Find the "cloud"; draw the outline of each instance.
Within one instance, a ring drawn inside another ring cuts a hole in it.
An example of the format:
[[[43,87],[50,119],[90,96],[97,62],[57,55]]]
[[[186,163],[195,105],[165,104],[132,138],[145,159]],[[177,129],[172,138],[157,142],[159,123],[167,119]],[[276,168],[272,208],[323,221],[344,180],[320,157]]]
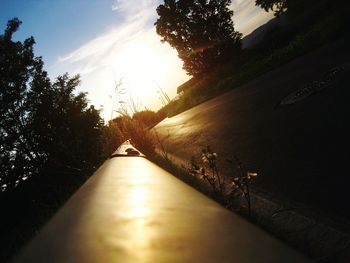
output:
[[[142,9],[137,4],[137,8],[128,1],[118,0],[113,5],[118,5],[118,12],[121,12],[126,18],[123,22],[108,31],[86,43],[77,49],[68,54],[59,57],[57,63],[73,66],[76,66],[74,71],[78,71],[82,74],[86,74],[94,70],[99,67],[104,65],[105,58],[118,49],[119,49],[126,45],[139,35],[149,28],[148,24],[152,24],[155,19],[155,11],[154,3],[149,4],[148,2],[154,2],[145,0],[140,1],[140,5],[146,7]]]
[[[235,24],[235,29],[242,33],[246,35],[250,33],[259,26],[265,23],[274,17],[271,12],[268,13],[259,7],[255,6],[255,0],[234,0],[230,6],[230,8],[234,11],[234,15],[233,19]]]
[[[160,1],[148,0],[138,0],[136,4],[135,1],[125,0],[115,0],[112,6],[112,10],[114,11],[118,11],[119,14],[123,16],[129,21],[137,19],[143,14],[144,14],[146,10],[146,14],[150,11],[155,14],[155,10]]]
[[[109,31],[83,45],[70,53],[59,57],[58,64],[62,64],[74,66],[75,70],[82,74],[86,74],[100,67],[105,67],[106,56],[107,57],[121,49],[140,35],[149,29],[153,28],[153,24],[156,19],[156,14],[155,10],[157,5],[156,1],[148,0],[139,0],[137,6],[134,1],[126,0],[115,0],[112,6],[124,17],[123,21]],[[234,20],[236,29],[245,35],[255,29],[259,24],[268,21],[272,16],[259,8],[255,7],[255,0],[234,0],[230,7],[235,11]]]
[[[160,1],[148,0],[138,0],[137,2],[128,0],[118,0],[113,2],[112,9],[118,16],[119,23],[95,38],[69,53],[59,56],[54,71],[61,74],[67,71],[71,74],[82,74],[82,91],[88,91],[90,102],[96,105],[104,105],[103,117],[108,121],[113,111],[113,103],[110,98],[113,93],[115,82],[122,78],[124,86],[137,102],[151,109],[158,109],[161,105],[157,92],[157,84],[173,98],[176,94],[176,87],[181,84],[189,78],[182,69],[182,62],[178,57],[176,51],[167,44],[162,44],[159,37],[156,33],[153,25],[157,18],[156,8]],[[262,15],[257,13],[253,0],[235,0],[231,6],[235,11],[234,20],[237,29],[244,33],[252,29],[251,23],[256,26],[255,18]]]
[[[111,6],[112,11],[115,11],[119,10],[119,5],[118,7],[117,0],[113,5],[112,3],[112,8]]]
[[[177,52],[167,44],[162,44],[159,37],[156,33],[153,25],[157,15],[155,10],[158,2],[146,0],[138,1],[137,6],[134,2],[123,0],[113,2],[121,22],[95,38],[69,53],[60,56],[57,61],[55,71],[68,72],[72,74],[82,74],[82,90],[88,92],[91,103],[104,106],[103,116],[106,120],[110,118],[112,109],[112,102],[109,96],[113,94],[115,82],[123,77],[123,85],[137,102],[151,109],[157,109],[161,103],[156,92],[157,88],[155,81],[173,98],[176,94],[176,87],[189,78],[182,69],[182,63],[177,56]]]

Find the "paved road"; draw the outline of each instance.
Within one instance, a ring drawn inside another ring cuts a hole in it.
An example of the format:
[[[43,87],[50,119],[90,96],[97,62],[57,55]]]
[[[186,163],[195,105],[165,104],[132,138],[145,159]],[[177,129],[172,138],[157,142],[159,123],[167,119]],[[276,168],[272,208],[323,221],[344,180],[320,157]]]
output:
[[[145,263],[199,262],[203,263],[222,262],[255,262],[259,263],[282,262],[311,262],[301,255],[266,233],[227,210],[144,158],[132,156],[120,156],[125,150],[115,158],[106,161],[100,168],[74,195],[27,247],[17,257],[13,262],[50,262],[54,263],[69,262],[96,263],[104,262]],[[124,149],[130,148],[130,145],[125,145]]]
[[[349,155],[348,139],[350,132],[349,126],[350,98],[350,60],[349,43],[341,41],[315,51],[227,93],[160,123],[155,128],[162,139],[169,135],[164,141],[170,152],[177,160],[190,160],[191,156],[199,154],[201,148],[207,145],[212,146],[224,160],[233,154],[237,155],[249,169],[259,171],[258,186],[281,196],[313,206],[327,212],[334,212],[344,216],[349,216],[347,205],[350,174],[348,170]],[[325,79],[328,71],[342,65],[342,70],[335,74],[335,81],[329,81],[330,86],[299,102],[284,106],[278,106],[282,99],[289,94],[302,88],[307,84],[315,80],[320,81]],[[224,161],[221,163],[222,171],[229,175],[228,163]]]

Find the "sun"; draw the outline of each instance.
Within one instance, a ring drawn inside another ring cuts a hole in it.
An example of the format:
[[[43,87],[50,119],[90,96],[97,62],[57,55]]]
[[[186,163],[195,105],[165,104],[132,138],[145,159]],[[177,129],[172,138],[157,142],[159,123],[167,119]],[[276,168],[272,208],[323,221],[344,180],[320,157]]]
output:
[[[145,108],[156,111],[164,105],[160,98],[159,87],[172,99],[176,96],[176,88],[190,78],[182,69],[182,62],[178,57],[176,51],[167,44],[161,43],[159,36],[151,30],[138,33],[138,34],[115,44],[108,49],[108,54],[98,63],[105,65],[85,78],[89,80],[93,87],[90,92],[91,96],[97,104],[102,106],[104,119],[108,120],[114,116],[113,111],[118,105],[115,105],[114,93],[115,85],[122,79],[122,87],[126,92],[123,100],[129,100],[131,97],[137,105],[139,110],[144,110]]]
[[[141,35],[131,40],[121,47],[122,49],[118,51],[118,55],[113,62],[113,69],[123,81],[124,88],[128,89],[128,93],[136,100],[139,101],[148,108],[153,105],[159,108],[161,105],[161,101],[157,92],[160,86],[167,91],[169,86],[173,79],[173,74],[174,70],[182,66],[179,62],[179,60],[175,51],[169,53],[169,47],[161,43],[159,37],[151,34],[141,34]],[[170,92],[173,98],[176,94],[176,83],[172,87],[173,91]],[[162,85],[166,83],[167,87]]]

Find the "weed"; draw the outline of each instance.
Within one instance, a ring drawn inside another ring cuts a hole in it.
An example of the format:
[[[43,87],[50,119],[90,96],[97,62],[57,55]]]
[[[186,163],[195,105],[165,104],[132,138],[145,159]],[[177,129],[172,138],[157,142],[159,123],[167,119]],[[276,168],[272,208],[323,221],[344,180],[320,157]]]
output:
[[[209,184],[214,194],[215,199],[222,203],[229,208],[234,208],[238,205],[239,209],[247,207],[249,217],[251,213],[250,184],[252,183],[252,179],[258,175],[256,172],[251,172],[245,169],[242,163],[237,156],[234,156],[233,160],[225,160],[233,165],[236,163],[239,171],[239,175],[229,176],[225,176],[221,175],[217,164],[218,158],[218,154],[213,151],[208,145],[205,149],[202,149],[201,161],[199,163],[195,157],[192,158],[187,167],[188,174],[199,179],[204,181]],[[242,198],[245,202],[246,206],[241,202]]]
[[[167,162],[171,162],[171,161],[168,154],[168,150],[164,142],[170,137],[170,134],[168,133],[167,137],[162,140],[160,138],[156,130],[154,130],[154,134],[157,142],[158,149],[160,150],[160,154],[163,159]]]

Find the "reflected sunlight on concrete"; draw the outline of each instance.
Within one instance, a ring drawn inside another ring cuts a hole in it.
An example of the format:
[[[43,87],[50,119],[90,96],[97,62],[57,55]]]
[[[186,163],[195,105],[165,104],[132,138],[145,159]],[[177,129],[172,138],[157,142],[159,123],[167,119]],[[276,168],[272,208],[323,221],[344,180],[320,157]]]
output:
[[[196,191],[146,159],[142,157],[117,157],[106,161],[103,165],[68,202],[55,216],[33,241],[27,246],[14,262],[143,262],[306,262],[305,258],[283,244]]]

